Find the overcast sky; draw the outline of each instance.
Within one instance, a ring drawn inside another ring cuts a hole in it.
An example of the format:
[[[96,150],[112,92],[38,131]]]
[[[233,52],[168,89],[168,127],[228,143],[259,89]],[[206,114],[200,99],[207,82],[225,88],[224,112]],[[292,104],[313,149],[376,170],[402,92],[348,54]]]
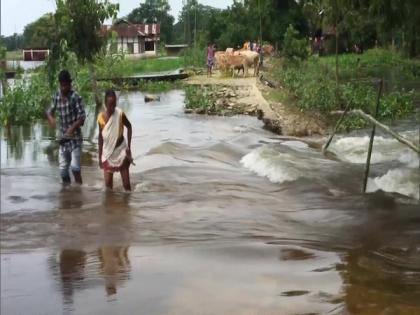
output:
[[[55,0],[0,0],[1,6],[1,35],[8,36],[14,33],[22,33],[25,26],[29,23],[34,21],[44,14],[46,13],[55,11]],[[140,2],[144,2],[144,0],[111,0],[111,2],[120,4],[119,17],[127,15],[134,8],[138,7]],[[199,3],[220,8],[225,8],[233,2],[232,0],[198,0]],[[171,7],[171,14],[177,19],[179,13],[182,7],[182,0],[168,0]]]

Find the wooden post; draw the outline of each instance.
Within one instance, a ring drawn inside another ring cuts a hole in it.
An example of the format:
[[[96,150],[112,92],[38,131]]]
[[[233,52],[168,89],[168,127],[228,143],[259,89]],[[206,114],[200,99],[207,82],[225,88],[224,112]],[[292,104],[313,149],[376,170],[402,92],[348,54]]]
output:
[[[335,127],[334,128],[333,132],[326,143],[322,150],[324,155],[325,155],[326,152],[330,144],[331,143],[334,136],[342,122],[343,122],[344,118],[348,111],[351,103],[349,102],[346,107],[344,111],[338,121]]]
[[[363,188],[363,193],[367,192],[366,191],[367,183],[369,174],[371,157],[372,150],[376,127],[375,123],[372,128],[371,137],[370,139],[368,151],[366,164],[364,177]],[[382,79],[379,81],[379,85],[377,99],[376,105],[375,114],[374,118],[376,119],[379,111],[380,98],[382,91],[383,85],[383,81]]]

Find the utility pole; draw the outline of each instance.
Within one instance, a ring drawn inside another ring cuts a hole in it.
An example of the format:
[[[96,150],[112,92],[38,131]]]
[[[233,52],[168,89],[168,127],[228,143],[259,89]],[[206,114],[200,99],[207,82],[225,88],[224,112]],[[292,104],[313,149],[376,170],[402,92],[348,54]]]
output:
[[[188,45],[192,44],[191,43],[191,36],[190,31],[191,33],[190,16],[190,0],[187,0],[187,27],[188,41]]]
[[[195,4],[195,18],[194,18],[195,20],[194,25],[195,23],[194,28],[194,47],[196,50],[196,41],[197,25],[197,9],[198,1],[196,1]]]
[[[186,37],[187,32],[186,25],[186,16],[184,16],[184,43],[186,43],[187,42]],[[183,10],[186,8],[185,4],[185,0],[182,0]]]
[[[258,6],[259,16],[260,32],[260,36],[259,40],[261,47],[262,45],[262,23],[261,8],[260,1],[262,0],[258,0]]]

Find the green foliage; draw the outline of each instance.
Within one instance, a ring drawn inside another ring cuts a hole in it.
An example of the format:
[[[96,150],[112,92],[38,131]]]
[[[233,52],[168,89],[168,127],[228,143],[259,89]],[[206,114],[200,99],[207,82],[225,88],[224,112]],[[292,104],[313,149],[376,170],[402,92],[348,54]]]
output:
[[[23,48],[24,40],[24,36],[21,34],[14,33],[13,35],[7,36],[0,35],[0,45],[5,46],[8,51],[12,51],[21,49]]]
[[[301,5],[292,0],[281,1],[273,0],[256,0],[234,1],[231,6],[223,10],[203,5],[194,0],[186,2],[174,27],[175,39],[177,43],[185,43],[191,46],[194,42],[194,37],[197,41],[200,35],[204,35],[203,41],[199,45],[211,42],[216,43],[219,48],[223,50],[229,47],[237,48],[237,46],[242,46],[245,41],[250,40],[258,40],[262,34],[263,40],[272,43],[281,42],[285,31],[289,24],[293,24],[301,33],[307,30],[306,23],[301,10]],[[195,28],[197,31],[195,35]]]
[[[188,109],[193,109],[198,110],[202,112],[205,112],[213,106],[214,106],[213,102],[209,96],[208,93],[208,89],[197,86],[190,85],[185,87],[185,107]]]
[[[54,17],[53,13],[47,13],[35,21],[25,26],[23,36],[24,41],[23,46],[30,48],[45,48],[49,47],[50,41],[53,35],[56,31]]]
[[[420,75],[420,61],[415,59],[410,60],[402,56],[400,53],[385,49],[372,49],[365,52],[363,55],[347,54],[340,55],[340,76],[344,81],[349,80],[355,77],[355,69],[357,69],[357,77],[376,77],[378,78],[383,77],[397,82],[402,81],[417,80]],[[334,57],[330,56],[319,59],[319,61],[322,67],[331,67],[334,61]]]
[[[287,98],[301,110],[309,111],[314,110],[327,115],[334,110],[341,109],[349,102],[352,108],[357,108],[373,115],[375,107],[377,94],[377,87],[375,83],[381,77],[385,79],[385,88],[381,100],[379,115],[379,120],[394,120],[405,116],[414,111],[414,90],[404,88],[404,83],[419,79],[419,62],[406,60],[396,53],[380,50],[374,50],[362,55],[346,55],[340,56],[341,78],[339,89],[340,103],[336,106],[335,97],[334,57],[311,58],[301,63],[287,63],[278,61],[273,74],[283,85],[288,93]],[[363,127],[367,122],[356,117],[346,120],[345,127],[350,128]]]
[[[391,1],[375,0],[367,1],[345,0],[309,0],[303,2],[303,11],[309,23],[310,27],[312,33],[321,28],[324,30],[332,26],[336,26],[340,38],[340,43],[349,48],[355,43],[364,48],[372,48],[377,44],[384,47],[396,44],[400,50],[404,51],[406,55],[413,57],[420,52],[419,19],[420,21],[420,2],[415,0]]]
[[[51,101],[51,94],[46,80],[41,75],[33,74],[30,80],[16,81],[15,86],[9,89],[0,100],[0,122],[2,126],[19,125],[28,124],[42,116]]]
[[[6,58],[6,56],[7,50],[5,46],[0,45],[0,60],[5,60]]]
[[[175,70],[183,67],[184,63],[182,58],[158,58],[136,59],[127,59],[122,55],[105,55],[98,57],[95,64],[95,68],[99,78],[112,78],[125,77],[138,74],[158,72]]]
[[[146,92],[155,93],[163,92],[175,89],[179,89],[183,87],[183,86],[182,82],[178,81],[143,81],[139,83],[139,88],[142,92]]]
[[[308,51],[309,46],[306,39],[301,39],[297,30],[291,25],[289,25],[284,36],[283,53],[284,57],[290,61],[294,61],[298,60],[298,61],[307,59],[309,55],[309,49]]]
[[[185,66],[186,67],[205,68],[207,60],[206,62],[207,55],[206,48],[204,47],[195,47],[197,48],[191,47],[193,48],[188,48],[183,50],[181,54],[181,57]]]
[[[14,51],[7,51],[6,54],[6,60],[16,61],[17,60],[23,60],[23,54],[22,50],[16,50]]]
[[[68,44],[69,49],[74,52],[81,63],[92,62],[94,58],[102,49],[104,42],[104,38],[99,34],[104,21],[111,18],[115,18],[119,8],[119,4],[113,4],[106,0],[101,1],[91,0],[56,0],[57,9],[55,14],[56,26],[58,28],[61,39],[65,39]]]

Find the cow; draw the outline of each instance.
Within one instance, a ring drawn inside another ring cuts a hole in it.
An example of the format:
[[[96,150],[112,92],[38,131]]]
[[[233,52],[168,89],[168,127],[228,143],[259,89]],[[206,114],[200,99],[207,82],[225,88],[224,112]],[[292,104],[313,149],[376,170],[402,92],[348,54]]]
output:
[[[227,65],[226,58],[226,53],[222,51],[218,51],[216,52],[215,53],[215,58],[214,56],[215,63],[215,67],[219,70],[223,70],[225,69]]]
[[[234,52],[234,48],[226,48],[225,53],[228,54],[233,54]]]
[[[274,48],[273,46],[269,44],[266,44],[262,46],[262,51],[264,56],[272,56],[274,52]]]
[[[245,57],[246,63],[246,67],[244,67],[245,72],[247,76],[247,73],[248,67],[254,66],[254,76],[256,76],[259,74],[259,70],[260,58],[258,53],[257,52],[249,51],[240,51],[239,54],[239,56],[241,56]]]
[[[243,76],[246,76],[248,72],[248,65],[246,57],[242,55],[238,55],[228,54],[227,56],[226,54],[227,65],[227,69],[232,71],[232,77],[236,76],[235,75],[235,70],[238,70],[242,69],[243,71]],[[239,75],[239,70],[238,72]]]

